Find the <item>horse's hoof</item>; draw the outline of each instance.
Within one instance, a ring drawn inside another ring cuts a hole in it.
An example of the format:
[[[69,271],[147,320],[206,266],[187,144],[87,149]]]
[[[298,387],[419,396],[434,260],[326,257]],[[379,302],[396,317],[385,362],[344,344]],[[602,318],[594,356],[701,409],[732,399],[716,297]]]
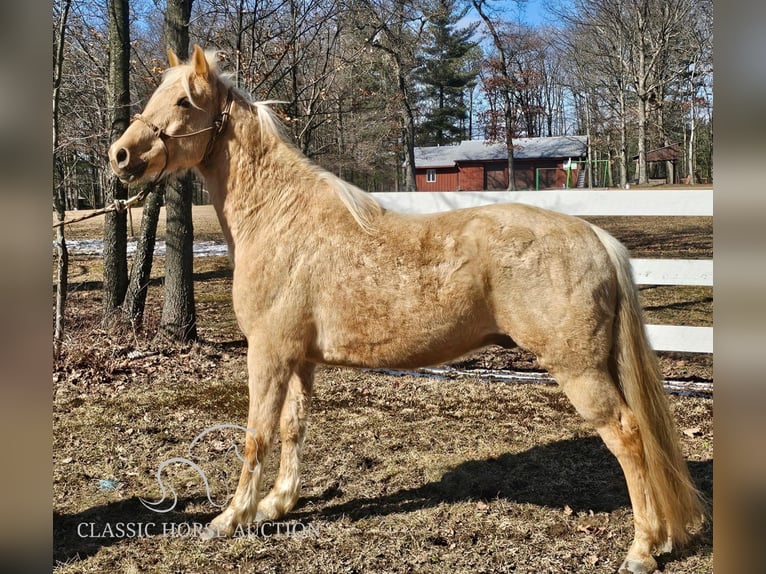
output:
[[[661,554],[668,554],[672,552],[673,550],[673,543],[672,539],[668,538],[663,545],[659,547],[656,549],[656,553]]]
[[[203,540],[208,540],[216,538],[223,537],[224,536],[219,529],[212,525],[208,525],[201,531],[200,538]]]
[[[234,532],[234,522],[231,512],[228,508],[227,510],[215,517],[203,530],[200,535],[200,538],[207,540],[217,538],[230,537]]]
[[[265,522],[270,520],[269,516],[265,513],[259,510],[256,514],[256,516],[254,522],[258,524]]]
[[[286,512],[293,508],[295,501],[291,502],[271,494],[258,503],[255,522],[260,523],[278,520],[284,516]]]
[[[645,561],[639,562],[634,560],[626,559],[621,565],[618,571],[618,574],[650,574],[656,571],[657,565],[655,561],[651,559],[649,564]]]

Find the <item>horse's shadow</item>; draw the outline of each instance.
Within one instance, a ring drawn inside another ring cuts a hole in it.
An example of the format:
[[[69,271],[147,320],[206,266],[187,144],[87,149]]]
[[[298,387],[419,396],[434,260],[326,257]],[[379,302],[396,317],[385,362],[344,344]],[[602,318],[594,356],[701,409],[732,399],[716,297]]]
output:
[[[567,506],[574,511],[610,512],[630,505],[625,479],[617,461],[598,437],[585,437],[558,441],[516,453],[507,453],[495,458],[466,461],[445,474],[437,481],[430,482],[415,488],[401,490],[380,496],[362,497],[336,504],[327,504],[333,499],[344,496],[337,485],[332,485],[319,495],[302,499],[290,518],[335,520],[345,517],[353,519],[415,511],[432,507],[444,502],[485,501],[499,499],[561,509]],[[692,478],[706,500],[712,500],[712,460],[689,463]],[[300,511],[307,503],[316,509],[312,511]]]
[[[334,521],[344,519],[353,520],[428,509],[443,503],[504,499],[508,501],[561,509],[567,506],[574,511],[610,512],[630,505],[624,478],[617,462],[597,437],[585,437],[559,441],[515,453],[508,453],[496,458],[466,461],[443,475],[439,480],[385,494],[332,502],[337,499],[346,498],[341,485],[333,484],[319,494],[301,498],[296,509],[283,520],[310,523],[315,520]],[[91,537],[90,524],[94,523],[96,533],[100,534],[104,524],[154,523],[152,534],[178,535],[190,524],[207,524],[217,512],[189,513],[183,510],[191,504],[205,503],[204,495],[199,497],[180,499],[174,511],[160,515],[145,508],[136,497],[94,507],[73,515],[54,514],[54,563],[66,562],[74,558],[82,559],[96,553],[100,548],[120,542],[124,537]],[[705,498],[712,501],[712,460],[689,463],[692,477]],[[713,527],[710,519],[706,531]]]

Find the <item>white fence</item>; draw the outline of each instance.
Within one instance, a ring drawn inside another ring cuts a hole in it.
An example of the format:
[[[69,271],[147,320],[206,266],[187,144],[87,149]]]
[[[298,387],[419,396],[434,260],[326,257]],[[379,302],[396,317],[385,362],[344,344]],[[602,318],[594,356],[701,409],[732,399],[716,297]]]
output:
[[[397,211],[413,213],[431,213],[460,208],[508,202],[519,202],[580,216],[713,216],[713,190],[667,190],[660,191],[645,190],[629,191],[583,191],[579,190],[522,192],[442,192],[374,193],[375,198],[385,207]],[[713,260],[631,259],[636,282],[643,285],[686,285],[713,286]],[[707,353],[713,353],[713,327],[646,325],[650,341],[655,350]]]

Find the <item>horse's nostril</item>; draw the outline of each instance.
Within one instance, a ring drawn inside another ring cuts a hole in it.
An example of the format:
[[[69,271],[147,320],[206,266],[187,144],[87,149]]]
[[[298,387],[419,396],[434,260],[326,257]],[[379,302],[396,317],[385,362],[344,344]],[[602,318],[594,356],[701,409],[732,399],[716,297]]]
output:
[[[121,148],[117,150],[115,156],[115,160],[120,168],[126,167],[129,161],[129,153],[125,148]]]

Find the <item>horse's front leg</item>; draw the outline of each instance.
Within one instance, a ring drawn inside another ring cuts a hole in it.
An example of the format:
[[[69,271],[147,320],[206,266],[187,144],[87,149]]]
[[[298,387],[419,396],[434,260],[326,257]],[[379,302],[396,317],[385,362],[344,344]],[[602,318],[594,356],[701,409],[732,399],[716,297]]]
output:
[[[281,355],[275,344],[265,340],[248,337],[248,350],[249,404],[243,466],[236,491],[226,509],[213,520],[205,533],[205,537],[228,536],[234,534],[238,526],[245,526],[255,520],[257,511],[265,461],[269,451],[286,395],[289,380],[295,365]]]
[[[314,363],[304,363],[296,369],[290,379],[287,396],[282,409],[280,423],[280,432],[282,444],[279,472],[275,483],[269,494],[259,503],[256,521],[275,520],[280,518],[294,507],[299,497],[300,483],[300,466],[313,385],[313,379],[315,367]]]

